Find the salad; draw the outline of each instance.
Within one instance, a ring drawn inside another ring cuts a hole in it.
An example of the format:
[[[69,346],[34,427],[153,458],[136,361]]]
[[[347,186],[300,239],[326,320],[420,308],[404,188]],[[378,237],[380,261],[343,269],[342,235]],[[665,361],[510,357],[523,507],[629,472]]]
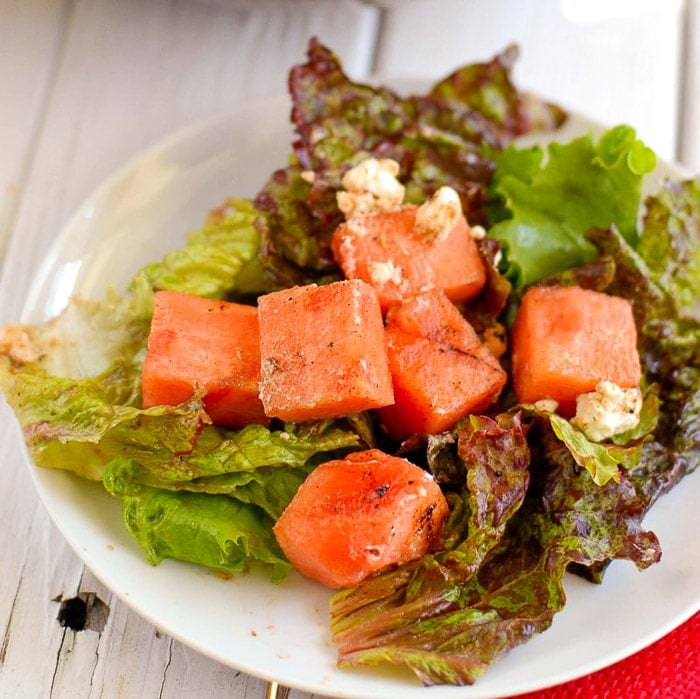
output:
[[[660,560],[659,540],[641,526],[645,514],[658,498],[696,468],[700,446],[700,336],[700,180],[667,183],[660,193],[642,200],[643,179],[655,166],[654,156],[626,125],[545,148],[514,145],[518,136],[555,130],[567,117],[561,108],[517,91],[509,77],[517,51],[511,47],[488,63],[463,67],[421,96],[401,98],[389,90],[351,82],[330,50],[312,40],[307,61],[291,70],[292,117],[298,137],[288,164],[271,175],[254,200],[231,199],[215,210],[182,247],[140,270],[125,293],[110,291],[104,300],[74,299],[60,316],[40,327],[10,326],[3,333],[0,386],[18,418],[34,463],[100,481],[121,502],[125,523],[154,565],[169,556],[231,572],[263,564],[276,583],[291,571],[271,529],[310,473],[322,462],[380,445],[421,465],[440,483],[451,506],[442,550],[394,567],[333,595],[330,606],[332,632],[343,667],[383,662],[409,666],[423,683],[472,684],[499,656],[547,628],[565,602],[563,576],[569,570],[601,583],[610,560],[624,557],[642,569]],[[508,385],[495,404],[442,432],[389,443],[371,411],[302,423],[250,424],[236,430],[212,424],[199,395],[177,405],[141,406],[141,375],[157,290],[170,290],[252,304],[260,295],[295,286],[332,284],[342,277],[332,252],[332,235],[343,219],[336,200],[344,172],[371,156],[397,161],[408,201],[419,205],[445,184],[458,192],[467,221],[487,230],[478,247],[489,274],[483,291],[461,309],[481,337],[510,328],[526,289],[535,286],[584,288],[628,299],[634,312],[642,367],[643,406],[637,427],[621,437],[595,442],[547,406],[517,402]]]

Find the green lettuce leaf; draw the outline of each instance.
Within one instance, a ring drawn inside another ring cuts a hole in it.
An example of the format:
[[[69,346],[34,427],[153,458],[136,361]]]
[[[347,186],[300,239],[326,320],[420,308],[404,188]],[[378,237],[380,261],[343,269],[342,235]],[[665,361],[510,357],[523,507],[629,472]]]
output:
[[[123,364],[117,364],[114,369],[94,378],[78,380],[57,377],[13,374],[4,376],[3,384],[23,431],[25,442],[32,460],[40,466],[71,471],[84,478],[101,480],[105,466],[112,459],[118,457],[145,459],[155,462],[174,459],[177,455],[191,450],[204,423],[210,421],[200,402],[195,400],[182,406],[155,406],[145,410],[126,404],[114,403],[114,394],[123,392],[123,383],[132,386]]]
[[[168,251],[161,261],[146,265],[135,279],[143,277],[154,290],[174,290],[220,300],[233,294],[252,294],[267,289],[268,280],[261,268],[251,271],[259,246],[259,234],[254,224],[261,215],[252,202],[245,199],[233,198],[228,200],[219,208],[211,212],[201,228],[190,233],[184,246]],[[240,274],[245,269],[246,275]]]
[[[0,329],[0,388],[4,388],[4,382],[10,374],[20,378],[22,374],[42,375],[78,379],[93,377],[107,371],[118,361],[129,367],[129,375],[134,380],[140,376],[140,367],[145,349],[153,308],[153,292],[143,280],[136,280],[129,295],[123,297],[110,288],[103,300],[90,300],[82,298],[72,298],[60,314],[46,322],[33,325],[17,323]],[[12,398],[9,391],[5,391],[12,405]]]
[[[255,505],[276,520],[292,498],[307,475],[319,462],[341,457],[350,451],[364,448],[364,441],[343,421],[326,421],[302,425],[286,424],[283,429],[272,430],[262,425],[252,424],[237,431],[205,426],[189,449],[171,453],[149,454],[131,457],[139,462],[140,470],[131,475],[134,481],[146,486],[173,491],[187,491],[208,494],[225,494]]]
[[[119,455],[107,465],[102,477],[106,490],[121,501],[122,513],[126,527],[144,549],[148,559],[154,565],[166,558],[175,558],[214,568],[237,571],[256,561],[271,567],[273,581],[280,581],[290,568],[280,550],[272,531],[272,525],[289,503],[305,478],[318,462],[340,456],[364,444],[357,435],[344,421],[287,425],[282,430],[271,430],[261,425],[250,425],[238,431],[220,429],[210,425],[201,429],[195,442],[180,445],[182,449],[166,451],[163,444],[150,444],[145,441],[141,424],[135,431],[143,442],[143,451]]]
[[[627,467],[635,465],[641,456],[641,446],[636,444],[628,447],[613,444],[593,442],[587,438],[583,432],[574,426],[567,420],[556,414],[551,414],[550,419],[552,427],[555,434],[566,446],[578,465],[586,469],[597,485],[603,485],[610,480],[619,481],[620,475],[619,469],[620,465]]]
[[[511,146],[495,157],[497,168],[492,185],[493,194],[502,199],[507,212],[489,231],[490,235],[504,243],[510,278],[516,287],[526,286],[544,277],[591,261],[595,256],[596,249],[583,234],[593,227],[607,227],[614,224],[628,243],[634,246],[637,241],[637,220],[641,197],[643,176],[655,168],[655,156],[636,136],[634,130],[626,125],[607,130],[596,143],[591,134],[577,138],[566,144],[550,143],[546,150],[539,146],[524,150]]]
[[[3,328],[0,356],[0,387],[19,421],[31,457],[39,465],[73,471],[86,478],[100,479],[105,464],[115,456],[136,453],[152,447],[162,453],[170,449],[176,451],[193,442],[205,416],[201,410],[181,412],[168,407],[142,411],[136,407],[140,402],[140,380],[142,363],[153,305],[153,291],[142,283],[136,283],[131,294],[123,298],[111,290],[103,301],[92,301],[78,298],[72,299],[62,313],[46,323],[33,326],[19,324]],[[142,437],[135,434],[135,427],[144,424]]]
[[[166,491],[138,484],[139,464],[127,459],[117,459],[109,464],[105,471],[104,481],[107,491],[121,501],[122,513],[127,529],[144,550],[149,563],[156,565],[166,558],[182,560],[220,570],[236,572],[246,570],[255,562],[268,567],[273,582],[280,582],[291,569],[277,543],[271,528],[272,522],[267,515],[256,507],[223,495],[204,495],[199,493]]]

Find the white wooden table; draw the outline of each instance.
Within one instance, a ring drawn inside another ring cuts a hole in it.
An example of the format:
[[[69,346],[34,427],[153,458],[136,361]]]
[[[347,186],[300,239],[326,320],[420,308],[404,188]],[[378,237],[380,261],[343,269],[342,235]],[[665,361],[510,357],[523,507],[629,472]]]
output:
[[[148,0],[0,0],[0,323],[16,320],[39,258],[78,204],[118,166],[171,131],[257,96],[284,91],[288,67],[302,59],[309,36],[316,35],[340,56],[348,73],[357,79],[373,74],[438,78],[461,63],[488,58],[513,40],[520,42],[523,56],[515,74],[519,84],[554,97],[560,102],[609,123],[630,122],[659,155],[700,171],[700,1],[526,0],[433,0],[366,2],[359,0]],[[163,634],[135,614],[96,580],[57,533],[35,492],[21,454],[12,412],[0,403],[0,697],[227,697],[257,699],[266,695],[266,683],[216,663]],[[60,602],[92,591],[108,606],[101,629],[70,630],[58,622]],[[293,690],[292,699],[310,696]]]

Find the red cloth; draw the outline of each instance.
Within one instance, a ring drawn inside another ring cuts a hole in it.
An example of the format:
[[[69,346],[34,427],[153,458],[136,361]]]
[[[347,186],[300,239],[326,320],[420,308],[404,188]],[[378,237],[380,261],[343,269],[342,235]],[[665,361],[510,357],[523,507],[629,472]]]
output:
[[[541,691],[520,695],[519,699],[700,699],[700,611],[682,625],[650,646],[611,666],[576,680]]]

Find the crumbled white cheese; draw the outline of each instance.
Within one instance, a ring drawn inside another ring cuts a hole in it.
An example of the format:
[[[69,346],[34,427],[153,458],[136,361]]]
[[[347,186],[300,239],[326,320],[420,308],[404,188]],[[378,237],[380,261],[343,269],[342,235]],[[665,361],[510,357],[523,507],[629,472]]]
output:
[[[405,189],[397,178],[399,171],[399,165],[396,161],[387,158],[383,159],[367,158],[355,167],[346,172],[342,180],[342,185],[346,191],[339,191],[336,195],[338,206],[347,219],[399,209],[404,199]]]
[[[300,177],[305,181],[312,185],[315,181],[315,172],[312,170],[305,170],[300,173]]]
[[[457,192],[451,187],[443,186],[436,191],[431,198],[418,207],[415,224],[416,231],[428,239],[437,240],[445,239],[454,228],[462,215],[461,201]]]
[[[597,442],[603,441],[617,434],[633,429],[639,423],[642,405],[642,398],[641,389],[637,388],[624,389],[610,381],[600,381],[593,392],[583,394],[577,397],[576,406],[576,414],[571,423],[581,429],[590,440]]]
[[[476,240],[483,240],[486,236],[486,231],[484,227],[479,225],[475,225],[470,228],[470,236]]]

